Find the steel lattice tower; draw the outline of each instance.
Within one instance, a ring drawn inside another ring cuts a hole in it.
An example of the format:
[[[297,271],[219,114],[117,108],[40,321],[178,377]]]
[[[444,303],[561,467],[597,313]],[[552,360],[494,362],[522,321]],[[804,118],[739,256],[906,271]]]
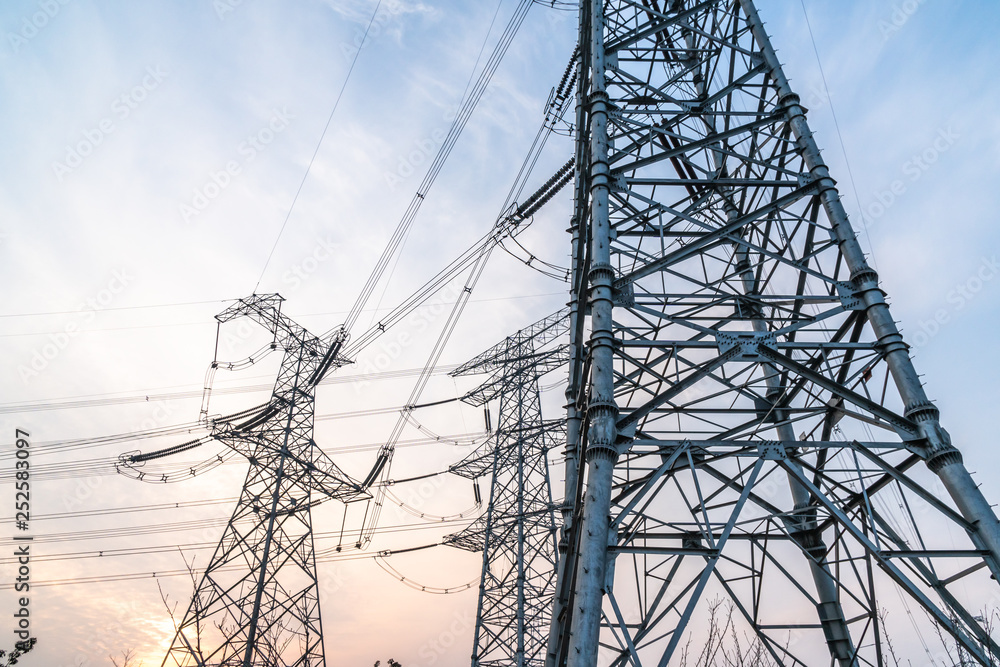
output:
[[[586,667],[602,664],[665,665],[678,659],[693,627],[703,623],[711,595],[726,600],[769,662],[785,665],[889,665],[886,626],[905,603],[959,646],[969,662],[990,664],[1000,653],[977,609],[999,591],[1000,527],[923,389],[874,271],[866,260],[814,138],[751,0],[581,0],[570,354],[566,519],[548,665]]]
[[[164,661],[164,666],[322,667],[325,659],[311,516],[311,507],[329,497],[347,502],[369,496],[322,452],[313,440],[315,386],[325,369],[342,363],[336,356],[344,337],[338,329],[322,340],[280,313],[280,295],[256,295],[243,299],[216,317],[222,323],[246,316],[274,334],[274,346],[285,351],[271,399],[265,406],[247,411],[241,424],[232,418],[214,422],[212,436],[248,459],[250,466],[237,506],[203,575]]]
[[[555,581],[556,525],[546,453],[557,448],[565,440],[560,425],[542,420],[539,379],[549,371],[566,366],[566,346],[551,344],[567,333],[568,313],[564,310],[521,330],[452,372],[452,376],[492,372],[491,379],[465,396],[463,400],[478,407],[499,400],[498,426],[487,443],[450,469],[455,474],[475,479],[487,474],[491,477],[489,501],[486,512],[464,531],[448,537],[446,542],[463,549],[484,552],[472,658],[472,667],[539,667],[544,664]]]

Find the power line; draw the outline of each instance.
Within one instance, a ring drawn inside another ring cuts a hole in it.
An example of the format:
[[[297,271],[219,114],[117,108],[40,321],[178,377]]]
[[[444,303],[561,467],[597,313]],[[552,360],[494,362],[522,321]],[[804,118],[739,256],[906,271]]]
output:
[[[290,218],[292,212],[314,162],[340,102],[368,36],[369,32],[381,5],[381,0],[378,0],[364,33],[361,42],[358,46],[334,104],[312,155],[277,235],[253,291],[255,294],[258,288]]]
[[[163,571],[151,571],[128,573],[77,577],[55,580],[36,580],[31,582],[32,587],[41,587],[86,584],[107,583],[138,580],[143,579],[155,579],[190,575],[190,571],[186,569],[176,569]],[[360,553],[335,554],[315,557],[316,563],[323,563],[384,558],[392,555],[397,552],[391,550],[385,550],[376,554]],[[421,548],[428,548],[442,546],[436,542],[435,544],[401,549],[400,552],[406,552]],[[213,570],[214,572],[238,570],[239,568],[231,566],[224,566]],[[14,583],[0,584],[0,590],[13,590]]]
[[[46,514],[32,514],[31,521],[35,522],[49,520],[61,520],[120,514],[133,514],[141,512],[167,510],[194,507],[201,507],[232,503],[237,497],[225,498],[140,505],[112,508],[108,508]],[[7,524],[14,523],[15,519],[11,518],[0,518],[0,524]]]
[[[113,476],[118,475],[114,466],[119,460],[118,455],[99,458],[37,465],[33,467],[32,480],[40,482],[57,480]],[[444,445],[464,447],[476,446],[488,433],[461,433],[452,435],[417,438],[399,441],[398,447],[415,447],[431,445]],[[176,477],[203,463],[196,461],[186,462],[167,460],[148,463],[141,469],[152,482],[159,482],[161,476]],[[347,455],[379,450],[386,443],[379,441],[356,445],[348,445],[325,449],[327,454]],[[0,472],[0,484],[14,481],[14,472]],[[223,465],[232,465],[239,462],[228,460],[228,450],[222,450],[227,452]],[[184,481],[179,478],[175,481]]]
[[[65,409],[84,408],[133,403],[143,403],[198,398],[202,398],[203,388],[195,390],[158,393],[144,392],[115,397],[99,398],[102,394],[66,398],[46,401],[0,404],[0,414],[17,414],[29,412]],[[406,378],[420,373],[422,369],[401,369],[393,371],[383,371],[346,375],[333,375],[323,379],[319,384],[324,385],[344,384],[359,381],[374,381]],[[273,390],[273,383],[219,388],[213,389],[213,395],[224,394],[238,394]],[[437,374],[443,374],[455,369],[457,365],[441,366]]]
[[[465,101],[484,53],[504,0],[499,0],[478,53],[464,90],[460,99]],[[385,296],[402,254],[402,250],[408,238],[409,230],[404,233],[399,247],[400,251],[395,259],[383,286],[382,291],[374,311],[378,311]],[[426,195],[430,185],[425,188],[418,188],[417,194],[422,201]],[[454,129],[453,125],[450,131]]]
[[[133,306],[107,307],[101,307],[99,312],[128,310],[164,308],[193,305],[216,304],[234,301],[234,299],[219,299],[213,300],[182,302]],[[24,313],[20,313],[0,314],[0,318],[29,317],[68,314],[76,314],[82,311],[79,308],[74,310],[58,311],[51,311]]]
[[[110,331],[119,331],[143,329],[173,328],[191,326],[215,326],[214,322],[207,320],[201,321],[175,323],[170,322],[146,325],[140,325],[117,327],[105,327],[85,329],[80,329],[76,334],[86,334]],[[517,295],[470,300],[470,303],[482,303],[498,301],[506,301],[553,296],[563,296],[562,292],[523,295]],[[539,270],[532,263],[535,259],[539,263],[554,269],[562,268],[540,259],[525,248],[515,239],[510,239],[529,254],[529,260],[524,260],[515,255],[500,242],[500,244],[511,256],[534,269]],[[26,337],[61,334],[64,330],[51,330],[49,331],[38,331],[0,334],[0,338]],[[331,311],[305,314],[299,317],[312,317],[338,315],[345,315],[348,311]],[[390,307],[366,309],[362,312],[392,311]],[[545,275],[563,280],[560,276],[550,272],[540,271]],[[422,304],[413,310],[426,306]],[[143,308],[141,305],[134,308]]]
[[[73,335],[84,334],[97,333],[109,331],[119,331],[143,329],[172,328],[190,326],[203,326],[214,325],[211,321],[203,320],[205,321],[177,323],[165,323],[149,325],[139,325],[119,327],[109,327],[89,329],[78,329]],[[41,331],[0,334],[0,338],[27,337],[33,336],[50,335],[65,333],[61,330],[54,330],[52,331]]]
[[[217,300],[155,304],[101,308],[99,312],[114,311],[125,311],[177,307],[190,305],[215,304],[231,302],[237,299],[223,299]],[[81,330],[77,333],[87,333],[103,331],[112,331],[130,329],[187,326],[206,324],[212,324],[208,321],[200,322],[175,323],[169,322],[160,324],[144,326],[93,328]],[[536,298],[552,296],[563,296],[564,292],[550,292],[547,293],[516,295],[470,300],[474,303],[478,303]],[[78,309],[69,311],[47,311],[43,312],[0,314],[0,318],[30,317],[66,314],[75,314],[82,312]],[[327,316],[338,316],[345,315],[350,311],[325,311],[301,314],[300,318]],[[62,330],[45,331],[5,334],[0,334],[0,337],[12,337],[63,333]],[[390,307],[381,307],[377,308],[366,308],[360,311],[364,313],[394,310]]]
[[[427,195],[447,160],[525,18],[532,4],[531,0],[521,0],[500,37],[476,82],[464,97],[462,104],[443,141],[383,252],[346,318],[344,324],[344,330],[350,332],[354,324],[383,277],[397,251],[401,247]]]
[[[54,533],[34,536],[33,543],[60,544],[94,540],[108,540],[141,537],[223,526],[229,517],[213,517],[213,518],[163,524],[151,524],[127,527],[115,527],[85,531]],[[154,545],[108,549],[92,549],[83,551],[47,553],[31,557],[33,561],[53,561],[91,558],[148,555],[173,551],[180,547],[195,549],[210,548],[216,546],[216,541],[201,541],[180,545],[176,544]],[[469,524],[467,519],[450,519],[442,521],[383,526],[378,529],[378,534],[391,534],[437,529],[449,529]],[[343,537],[357,537],[362,533],[359,529],[337,530],[314,532],[314,538],[325,540]],[[0,565],[16,562],[17,556],[0,557]],[[341,547],[348,550],[353,547]]]
[[[864,218],[859,195],[843,137],[839,124],[816,42],[809,19],[804,0],[800,0],[804,16],[821,77],[840,145],[844,158],[847,171],[859,212],[862,216],[862,224],[868,243],[874,269],[878,269],[877,262],[867,222]]]

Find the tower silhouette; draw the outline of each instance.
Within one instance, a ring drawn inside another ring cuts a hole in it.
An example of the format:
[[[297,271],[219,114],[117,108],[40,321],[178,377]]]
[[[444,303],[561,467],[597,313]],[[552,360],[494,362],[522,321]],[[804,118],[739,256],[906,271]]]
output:
[[[447,544],[484,554],[473,644],[472,666],[537,666],[544,664],[555,582],[556,526],[547,454],[565,440],[560,426],[542,419],[539,379],[550,371],[566,366],[566,344],[552,344],[567,333],[568,312],[563,310],[522,329],[450,373],[455,376],[492,372],[491,378],[462,399],[473,405],[484,406],[490,401],[499,401],[497,426],[491,437],[467,458],[450,468],[450,472],[473,479],[490,475],[490,489],[486,512],[466,529],[445,539]]]
[[[282,297],[275,295],[254,295],[239,301],[216,317],[221,324],[245,316],[274,335],[272,346],[284,353],[271,398],[266,404],[226,418],[209,421],[213,432],[206,438],[156,452],[126,456],[122,464],[134,468],[149,460],[190,449],[208,439],[218,440],[248,459],[250,465],[239,500],[220,541],[199,582],[162,664],[173,667],[233,666],[248,667],[318,667],[325,664],[322,627],[311,515],[312,507],[328,498],[348,502],[369,497],[363,487],[343,473],[313,440],[315,387],[326,370],[343,362],[337,355],[344,338],[340,328],[321,339],[280,313]]]

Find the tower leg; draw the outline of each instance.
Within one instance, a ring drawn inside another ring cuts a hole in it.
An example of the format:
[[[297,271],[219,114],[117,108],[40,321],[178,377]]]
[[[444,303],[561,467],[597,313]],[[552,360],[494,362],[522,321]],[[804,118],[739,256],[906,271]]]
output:
[[[954,447],[948,434],[940,424],[938,411],[929,401],[880,288],[876,272],[869,266],[848,218],[835,185],[806,120],[805,113],[782,70],[776,54],[752,0],[738,0],[759,45],[783,102],[786,106],[789,122],[805,161],[813,176],[820,184],[822,204],[837,236],[839,245],[851,274],[851,279],[864,301],[867,315],[873,329],[885,352],[885,357],[896,386],[906,407],[905,415],[917,421],[924,442],[913,444],[927,461],[929,469],[937,474],[952,498],[974,528],[975,538],[990,554],[987,562],[995,577],[1000,573],[1000,522],[964,465],[960,452]]]

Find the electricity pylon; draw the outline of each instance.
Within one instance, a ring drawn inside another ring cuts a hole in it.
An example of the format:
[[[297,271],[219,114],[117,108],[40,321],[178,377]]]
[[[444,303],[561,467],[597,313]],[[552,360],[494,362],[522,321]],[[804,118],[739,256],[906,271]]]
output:
[[[827,167],[751,0],[581,0],[575,208],[572,222],[571,355],[568,393],[566,521],[548,659],[549,666],[642,665],[678,664],[689,640],[697,642],[716,599],[729,607],[756,651],[776,665],[888,665],[892,629],[914,620],[919,635],[935,626],[967,663],[993,664],[1000,652],[978,610],[999,595],[1000,527],[925,393],[878,281],[855,235]]]
[[[235,666],[246,667],[320,667],[325,665],[323,637],[311,515],[312,506],[329,498],[349,502],[369,497],[364,488],[341,471],[313,440],[315,388],[325,370],[344,363],[337,353],[345,338],[340,328],[321,339],[280,313],[280,295],[255,295],[241,300],[217,316],[220,324],[246,316],[274,335],[273,346],[285,352],[271,398],[266,405],[246,412],[242,423],[233,418],[212,421],[212,436],[248,459],[250,466],[237,506],[199,583],[162,664],[171,667]],[[130,457],[122,463],[134,465],[201,444],[196,441],[158,452]]]
[[[449,469],[453,473],[473,479],[489,474],[491,478],[489,501],[486,512],[468,528],[445,539],[451,545],[484,554],[471,664],[475,667],[540,667],[544,664],[555,581],[556,539],[555,509],[552,502],[547,453],[563,442],[560,428],[542,419],[539,380],[544,374],[566,365],[566,344],[552,345],[567,333],[568,312],[563,310],[523,329],[450,373],[454,376],[492,372],[490,379],[462,399],[478,407],[496,399],[499,403],[497,427],[491,437],[471,455]]]

